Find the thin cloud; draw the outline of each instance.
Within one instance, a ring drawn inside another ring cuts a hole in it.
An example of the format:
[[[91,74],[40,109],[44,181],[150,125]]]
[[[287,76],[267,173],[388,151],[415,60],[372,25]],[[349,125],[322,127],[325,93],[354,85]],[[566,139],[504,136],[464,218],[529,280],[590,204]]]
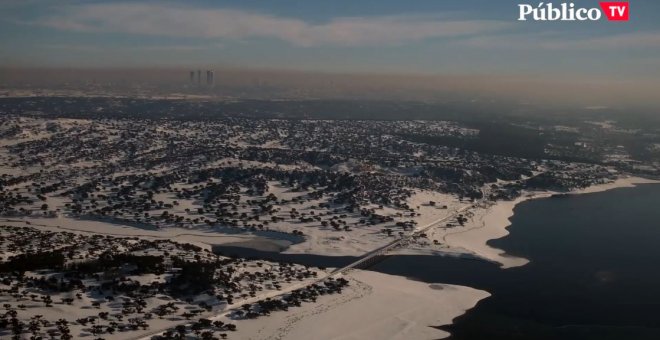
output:
[[[660,47],[660,32],[635,32],[633,33],[621,34],[602,37],[597,37],[583,40],[563,41],[557,41],[544,43],[543,46],[550,49],[601,49],[624,48],[639,48]]]
[[[470,37],[460,42],[464,46],[493,49],[491,48],[502,48],[523,50],[526,49],[559,50],[594,50],[630,48],[660,48],[660,32],[637,32],[606,36],[576,39],[567,35],[556,32],[541,32],[533,34],[523,33]]]
[[[283,17],[232,9],[203,9],[165,5],[125,4],[99,4],[70,7],[67,11],[41,18],[33,23],[61,30],[93,32],[106,32],[174,37],[221,39],[273,38],[285,41],[298,46],[350,46],[399,45],[408,42],[436,38],[446,38],[467,36],[502,30],[512,26],[508,22],[492,20],[450,20],[430,15],[408,15],[336,18],[324,23],[310,23],[300,19]]]
[[[220,49],[224,48],[224,45],[219,43],[212,43],[208,44],[188,45],[175,44],[159,45],[122,46],[109,46],[101,45],[79,44],[42,44],[41,47],[49,49],[66,50],[91,51],[105,51],[110,49],[117,50],[130,50],[153,51],[188,51],[211,50]]]

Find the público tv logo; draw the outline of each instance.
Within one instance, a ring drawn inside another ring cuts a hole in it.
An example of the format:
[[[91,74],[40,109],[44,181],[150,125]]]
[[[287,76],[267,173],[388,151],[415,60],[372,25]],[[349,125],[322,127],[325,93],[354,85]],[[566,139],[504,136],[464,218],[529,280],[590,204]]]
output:
[[[519,4],[519,14],[518,21],[525,21],[529,20],[538,21],[597,21],[601,19],[604,13],[606,18],[610,21],[629,21],[629,2],[600,2],[600,8],[595,7],[591,8],[582,7],[578,7],[573,3],[563,3],[559,5],[541,2],[536,6],[529,4]]]

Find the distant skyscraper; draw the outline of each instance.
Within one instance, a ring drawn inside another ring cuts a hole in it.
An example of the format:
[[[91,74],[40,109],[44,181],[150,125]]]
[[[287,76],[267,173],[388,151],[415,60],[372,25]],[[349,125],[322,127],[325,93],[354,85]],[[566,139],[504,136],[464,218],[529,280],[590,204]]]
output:
[[[210,70],[207,70],[206,73],[206,85],[210,88],[214,86],[214,71]]]
[[[201,86],[201,70],[197,70],[197,80],[198,86],[202,87]]]
[[[191,85],[194,84],[194,79],[195,73],[194,71],[190,71],[190,83]]]

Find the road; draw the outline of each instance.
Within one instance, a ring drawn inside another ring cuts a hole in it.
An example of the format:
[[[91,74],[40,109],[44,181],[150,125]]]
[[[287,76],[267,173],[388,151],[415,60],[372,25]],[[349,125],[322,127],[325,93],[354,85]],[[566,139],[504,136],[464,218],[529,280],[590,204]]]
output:
[[[226,316],[237,310],[240,310],[245,303],[254,303],[269,298],[281,297],[292,292],[292,291],[316,284],[337,276],[340,276],[351,270],[371,261],[384,254],[403,245],[425,232],[441,223],[451,220],[466,211],[477,206],[485,200],[487,193],[483,190],[484,198],[474,203],[465,206],[447,215],[417,229],[412,233],[399,238],[383,246],[369,252],[365,254],[349,265],[336,269],[331,272],[312,281],[307,282],[290,286],[282,290],[278,291],[269,292],[241,302],[227,306],[223,311],[214,311],[200,315],[200,318],[217,318]],[[174,324],[162,329],[152,331],[147,334],[143,334],[131,339],[140,340],[148,340],[152,337],[161,334],[167,330],[180,325],[189,325],[193,323],[189,321],[185,321]]]
[[[344,267],[336,269],[326,277],[330,277],[336,274],[344,273],[363,264],[368,262],[377,257],[385,254],[389,251],[406,244],[411,240],[421,235],[430,229],[455,217],[471,208],[475,207],[479,203],[474,203],[469,205],[465,206],[442,218],[438,219],[419,228],[412,233],[401,237],[393,241],[362,256],[354,262]]]

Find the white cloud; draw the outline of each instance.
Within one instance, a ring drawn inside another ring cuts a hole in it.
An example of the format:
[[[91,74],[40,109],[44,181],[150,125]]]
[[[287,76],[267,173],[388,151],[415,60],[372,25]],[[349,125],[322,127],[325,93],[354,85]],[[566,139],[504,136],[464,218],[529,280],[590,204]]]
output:
[[[217,39],[275,38],[300,46],[332,45],[336,46],[393,45],[433,38],[468,36],[501,30],[510,27],[511,23],[491,20],[449,20],[430,15],[407,15],[336,18],[324,23],[310,23],[300,19],[283,17],[232,9],[204,9],[166,5],[124,4],[100,4],[71,7],[60,14],[54,14],[40,19],[35,23],[58,29],[65,30],[96,32],[111,32],[172,37],[187,37]]]

